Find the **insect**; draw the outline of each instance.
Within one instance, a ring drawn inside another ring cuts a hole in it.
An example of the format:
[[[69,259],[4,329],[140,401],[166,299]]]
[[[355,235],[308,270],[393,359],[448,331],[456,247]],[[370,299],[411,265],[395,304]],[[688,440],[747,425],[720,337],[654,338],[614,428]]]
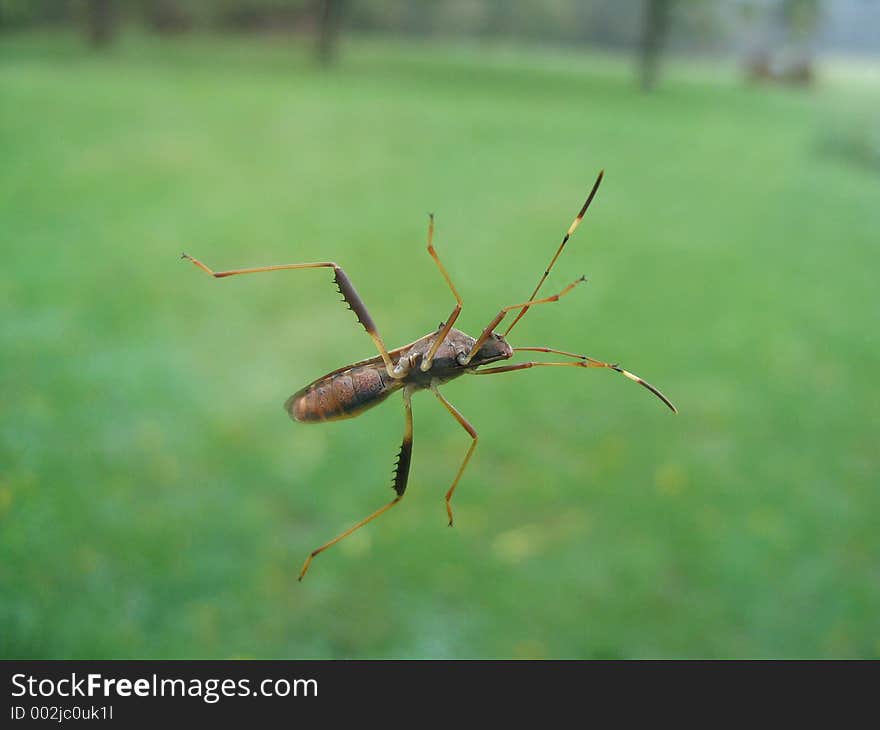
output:
[[[476,428],[441,394],[440,386],[460,376],[498,374],[537,367],[607,368],[621,374],[652,392],[675,413],[677,408],[660,391],[639,377],[615,364],[601,361],[587,356],[547,347],[512,347],[507,340],[509,333],[532,307],[557,302],[587,278],[580,277],[556,294],[538,299],[538,293],[593,200],[603,178],[604,170],[598,176],[583,206],[566,233],[528,300],[501,308],[476,338],[453,327],[464,305],[433,244],[434,222],[430,214],[426,247],[457,302],[450,314],[438,328],[411,343],[389,351],[365,305],[344,270],[333,261],[267,266],[215,272],[202,262],[186,254],[181,256],[215,278],[283,270],[330,268],[342,297],[375,344],[378,355],[340,368],[317,379],[286,399],[285,409],[294,420],[303,423],[316,423],[352,418],[377,405],[397,391],[402,391],[405,421],[404,434],[393,473],[394,499],[310,553],[306,559],[299,575],[301,581],[315,557],[395,506],[404,497],[409,475],[413,441],[412,395],[419,390],[430,390],[470,437],[471,442],[444,498],[449,524],[453,524],[452,497],[478,443]],[[559,362],[530,361],[495,367],[484,366],[512,358],[516,352],[534,352],[555,354],[572,359]],[[517,314],[502,335],[494,331],[505,317],[518,309]]]

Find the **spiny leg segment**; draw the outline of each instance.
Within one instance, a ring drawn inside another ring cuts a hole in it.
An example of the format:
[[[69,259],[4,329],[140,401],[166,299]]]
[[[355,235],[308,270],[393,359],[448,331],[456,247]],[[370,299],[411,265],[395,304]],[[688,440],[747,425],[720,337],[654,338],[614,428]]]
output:
[[[449,526],[453,526],[453,514],[451,506],[451,499],[459,481],[478,443],[478,434],[475,429],[463,416],[441,393],[436,383],[431,383],[431,389],[435,395],[456,420],[468,433],[472,439],[471,444],[460,466],[451,486],[445,496],[446,508],[449,520]]]
[[[513,321],[504,333],[505,338],[513,328],[525,314],[534,302],[533,301],[563,250],[569,239],[577,228],[583,218],[595,195],[604,176],[604,170],[601,170],[583,206],[564,236],[560,245],[545,270],[527,303],[523,305],[521,310]]]
[[[493,332],[495,327],[503,320],[507,313],[513,310],[518,309],[526,305],[530,307],[542,304],[556,302],[579,284],[587,280],[586,276],[582,276],[570,284],[557,294],[542,299],[534,300],[529,300],[529,302],[509,305],[501,309],[485,328],[476,340],[469,353],[463,357],[459,358],[459,365],[467,365],[477,353],[485,341],[490,337]]]
[[[423,359],[420,368],[424,373],[430,369],[437,351],[451,330],[461,311],[463,302],[452,281],[441,261],[433,245],[434,219],[433,212],[429,216],[429,225],[427,239],[427,248],[429,255],[433,258],[456,300],[456,306],[442,327],[437,337]]]
[[[513,351],[528,351],[558,354],[578,359],[578,362],[528,362],[473,371],[473,374],[481,375],[486,374],[498,374],[542,366],[555,367],[565,367],[604,368],[610,369],[621,374],[644,387],[656,396],[675,413],[678,412],[673,403],[655,387],[635,374],[625,370],[618,365],[597,360],[588,356],[545,347],[515,347]]]
[[[215,278],[223,278],[235,275],[268,272],[272,271],[319,268],[332,268],[334,272],[334,279],[339,291],[348,305],[373,341],[383,360],[387,371],[391,377],[396,378],[403,377],[404,373],[396,371],[386,347],[363,301],[360,297],[349,278],[338,264],[334,262],[320,262],[267,266],[215,272],[202,262],[183,252],[181,258],[188,260],[202,270]]]
[[[305,561],[300,573],[298,580],[301,581],[307,572],[313,559],[319,554],[347,537],[397,504],[403,498],[407,485],[411,460],[413,437],[413,424],[411,402],[412,388],[406,387],[403,391],[403,396],[405,412],[405,429],[394,473],[393,487],[397,496],[389,503],[374,512],[339,535],[311,552]]]

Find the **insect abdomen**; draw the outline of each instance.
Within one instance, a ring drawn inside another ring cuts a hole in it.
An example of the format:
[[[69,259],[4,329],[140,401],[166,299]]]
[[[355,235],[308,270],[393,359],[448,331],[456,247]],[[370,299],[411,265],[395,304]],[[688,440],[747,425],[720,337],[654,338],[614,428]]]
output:
[[[326,375],[303,388],[288,399],[285,404],[285,408],[293,419],[300,422],[309,423],[337,420],[353,417],[378,404],[401,387],[400,381],[390,378],[383,366],[365,365]]]

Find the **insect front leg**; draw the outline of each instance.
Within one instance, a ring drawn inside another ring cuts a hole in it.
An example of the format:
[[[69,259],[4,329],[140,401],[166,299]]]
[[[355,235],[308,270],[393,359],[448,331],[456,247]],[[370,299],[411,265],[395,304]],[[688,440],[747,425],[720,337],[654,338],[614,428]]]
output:
[[[462,309],[463,302],[452,281],[441,261],[433,245],[434,219],[433,214],[429,214],[429,225],[427,241],[427,251],[437,265],[443,277],[450,288],[456,300],[456,305],[421,362],[420,369],[424,372],[430,370],[434,358],[438,349],[451,330]]]
[[[348,276],[340,266],[334,262],[319,262],[296,264],[266,266],[215,272],[202,262],[184,252],[180,257],[188,260],[202,270],[215,278],[223,278],[236,275],[267,272],[272,271],[318,268],[332,268],[334,272],[334,279],[339,291],[348,305],[373,341],[382,358],[389,375],[394,378],[401,378],[406,375],[408,368],[396,367],[392,361],[385,345],[363,301],[357,292]]]
[[[604,176],[604,169],[599,174],[585,202],[563,238],[561,243],[556,252],[545,269],[529,299],[515,318],[505,331],[503,336],[507,337],[510,332],[520,319],[525,315],[535,298],[542,285],[549,275],[555,263],[560,256],[568,241],[578,227],[597,192]]]
[[[504,318],[510,311],[524,307],[532,307],[538,305],[556,302],[581,283],[587,280],[585,276],[581,276],[562,290],[557,294],[537,300],[530,300],[524,303],[520,303],[503,307],[484,329],[480,335],[476,340],[469,353],[459,357],[458,363],[464,366],[470,363],[473,358],[493,332],[495,328]]]

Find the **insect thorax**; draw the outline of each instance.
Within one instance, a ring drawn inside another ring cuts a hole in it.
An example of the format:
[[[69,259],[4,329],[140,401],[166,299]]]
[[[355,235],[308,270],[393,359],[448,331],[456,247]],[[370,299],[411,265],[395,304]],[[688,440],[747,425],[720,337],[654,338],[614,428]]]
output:
[[[476,339],[457,329],[452,329],[436,351],[431,367],[428,371],[421,371],[421,365],[425,357],[439,335],[439,331],[425,336],[417,341],[402,355],[401,360],[406,363],[409,370],[406,381],[419,387],[429,387],[431,382],[444,383],[460,376],[482,364],[508,358],[512,355],[512,351],[507,343],[499,335],[493,335],[486,341],[477,354],[467,365],[461,365],[461,359],[469,354],[475,343]]]

